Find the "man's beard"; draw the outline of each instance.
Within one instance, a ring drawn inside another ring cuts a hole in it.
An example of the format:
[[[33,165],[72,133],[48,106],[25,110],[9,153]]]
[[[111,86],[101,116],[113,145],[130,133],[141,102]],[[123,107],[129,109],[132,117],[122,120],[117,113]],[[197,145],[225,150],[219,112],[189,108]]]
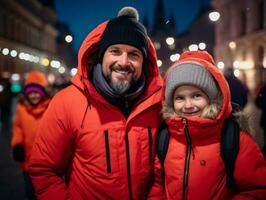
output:
[[[123,68],[113,65],[110,67],[110,71],[108,75],[107,73],[107,77],[106,77],[109,84],[116,94],[123,94],[137,81],[135,75],[134,77],[135,72],[135,68],[131,66],[126,68]],[[129,80],[115,79],[117,80],[112,79],[112,71],[116,71],[114,70],[124,71],[128,72],[132,74],[131,79]]]
[[[128,81],[120,81],[122,80],[115,81],[111,80],[110,85],[115,92],[115,93],[119,94],[123,94],[124,93],[129,89],[132,84],[130,80],[130,82]]]

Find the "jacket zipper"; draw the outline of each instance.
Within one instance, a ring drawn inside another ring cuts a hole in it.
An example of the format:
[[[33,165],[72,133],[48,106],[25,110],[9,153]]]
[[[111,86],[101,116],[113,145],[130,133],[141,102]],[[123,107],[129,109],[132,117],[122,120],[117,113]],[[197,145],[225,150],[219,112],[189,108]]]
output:
[[[182,199],[185,200],[187,199],[187,190],[188,184],[189,168],[190,163],[191,147],[192,146],[191,139],[189,133],[187,121],[187,119],[183,118],[182,121],[184,125],[184,131],[186,139],[187,144],[186,147],[186,153],[185,166],[184,170],[183,185],[183,192]]]
[[[153,164],[152,163],[152,133],[150,125],[148,128],[148,135],[149,149],[149,165]]]
[[[107,173],[111,173],[111,167],[110,152],[109,139],[108,132],[106,129],[104,132],[105,138],[105,142],[106,156],[107,172]]]
[[[128,137],[128,132],[126,132],[125,139],[126,151],[126,155],[127,171],[128,181],[129,195],[129,199],[132,200],[133,198],[132,190],[131,175],[130,160],[129,142]]]

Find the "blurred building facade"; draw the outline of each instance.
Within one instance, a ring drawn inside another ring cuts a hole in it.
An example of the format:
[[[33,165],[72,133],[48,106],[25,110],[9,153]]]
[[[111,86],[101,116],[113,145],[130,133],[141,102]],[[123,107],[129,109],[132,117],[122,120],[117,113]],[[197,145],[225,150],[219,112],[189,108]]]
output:
[[[144,21],[144,25],[146,26],[150,36],[152,40],[157,53],[158,60],[157,62],[161,73],[164,74],[168,66],[171,65],[173,61],[170,60],[171,55],[173,57],[177,52],[177,45],[176,41],[177,37],[177,33],[176,29],[175,20],[173,16],[167,17],[165,13],[163,0],[157,0],[155,5],[153,26],[149,24]]]
[[[214,47],[216,61],[224,68],[232,67],[235,69],[235,73],[242,81],[246,83],[249,89],[254,96],[256,87],[266,81],[266,17],[265,13],[266,7],[266,0],[213,0],[212,4],[216,10],[220,13],[220,18],[216,24],[215,31],[216,35],[215,48]]]
[[[8,76],[15,73],[22,76],[32,70],[40,70],[46,73],[59,74],[59,67],[61,71],[65,71],[69,64],[68,60],[64,60],[64,55],[67,53],[60,54],[58,51],[58,46],[60,46],[60,42],[58,39],[61,33],[57,26],[57,18],[54,5],[54,0],[1,0],[0,5],[0,75]],[[65,57],[69,57],[69,55],[65,56]]]
[[[66,64],[70,67],[76,67],[77,63],[77,56],[74,52],[74,48],[72,44],[73,38],[73,34],[70,29],[68,25],[69,24],[59,22],[58,21],[56,26],[59,33],[57,39],[57,51],[58,55],[61,59],[65,61]]]
[[[179,41],[182,47],[182,52],[186,50],[205,50],[209,52],[212,56],[214,52],[213,52],[215,40],[215,22],[210,20],[209,15],[213,10],[214,9],[209,6],[207,6],[201,5],[200,11],[195,17],[187,32],[186,32],[181,35],[179,35]]]
[[[165,14],[164,7],[164,3],[167,3],[162,0],[157,0],[155,6],[153,27],[144,19],[144,24],[146,27],[154,44],[157,53],[158,61],[158,65],[160,68],[160,73],[164,74],[168,68],[170,66],[177,60],[178,60],[181,53],[187,50],[206,50],[212,54],[213,54],[214,42],[214,29],[215,23],[211,21],[208,16],[212,9],[207,4],[207,6],[200,2],[200,6],[199,13],[195,17],[192,23],[187,31],[182,33],[178,33],[178,27],[173,15],[167,16]]]

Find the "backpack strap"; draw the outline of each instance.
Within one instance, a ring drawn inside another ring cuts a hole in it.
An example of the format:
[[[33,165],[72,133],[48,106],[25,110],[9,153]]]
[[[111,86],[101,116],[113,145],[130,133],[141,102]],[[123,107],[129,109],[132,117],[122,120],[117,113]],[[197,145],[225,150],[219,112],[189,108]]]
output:
[[[168,150],[169,140],[169,135],[167,127],[165,124],[163,124],[160,129],[157,135],[156,140],[156,151],[159,159],[161,163],[161,165],[164,169],[164,161]]]
[[[234,177],[234,172],[235,162],[237,155],[239,151],[239,144],[240,130],[239,125],[232,113],[225,121],[223,127],[222,126],[221,145],[221,156],[223,160],[225,165],[226,175],[227,175],[226,182],[228,188],[235,186]]]

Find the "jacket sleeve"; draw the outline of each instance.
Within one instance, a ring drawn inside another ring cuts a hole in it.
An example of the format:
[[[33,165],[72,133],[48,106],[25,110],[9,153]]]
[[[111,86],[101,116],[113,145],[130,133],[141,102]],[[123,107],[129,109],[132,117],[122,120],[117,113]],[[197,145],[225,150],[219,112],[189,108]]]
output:
[[[25,159],[25,151],[23,131],[21,121],[22,121],[21,116],[20,110],[21,108],[19,104],[18,104],[16,108],[16,114],[15,119],[13,123],[13,129],[11,143],[12,151],[12,155],[13,159],[17,162],[23,162]]]
[[[265,199],[266,195],[266,162],[259,148],[259,147],[249,134],[241,133],[240,138],[240,146],[239,153],[236,160],[234,174],[236,180],[236,184],[239,192],[233,197],[233,200],[259,199]]]
[[[61,99],[55,96],[51,102],[41,121],[33,148],[29,166],[29,172],[32,179],[38,199],[43,200],[54,200],[69,199],[66,185],[65,180],[68,164],[71,158],[71,153],[73,148],[71,140],[72,139],[68,130],[66,111],[64,108],[64,104]]]
[[[23,131],[21,125],[21,116],[20,111],[21,107],[19,106],[22,106],[18,104],[16,108],[16,112],[14,121],[12,126],[13,128],[11,143],[11,146],[12,148],[16,146],[16,145],[20,145],[24,143],[23,138]]]
[[[161,200],[165,199],[164,194],[164,185],[163,187],[164,180],[163,167],[162,169],[160,161],[159,159],[157,155],[156,154],[155,158],[153,174],[152,182],[148,197],[149,200]]]

